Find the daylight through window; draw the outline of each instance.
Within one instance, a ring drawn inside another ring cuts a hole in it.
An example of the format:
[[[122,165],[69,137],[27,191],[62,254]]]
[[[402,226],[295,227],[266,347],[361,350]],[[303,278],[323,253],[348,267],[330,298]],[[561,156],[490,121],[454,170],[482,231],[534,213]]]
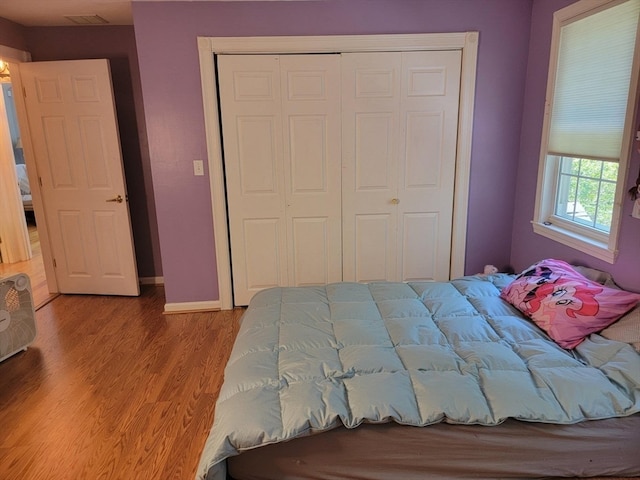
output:
[[[624,196],[624,175],[630,150],[632,123],[638,87],[637,44],[638,23],[640,15],[640,0],[614,1],[603,0],[578,2],[555,13],[547,92],[547,100],[535,216],[533,224],[536,232],[610,262],[614,262],[621,206]]]
[[[560,161],[560,167],[555,214],[567,220],[608,233],[610,231],[618,172],[618,163],[580,158],[562,157]]]

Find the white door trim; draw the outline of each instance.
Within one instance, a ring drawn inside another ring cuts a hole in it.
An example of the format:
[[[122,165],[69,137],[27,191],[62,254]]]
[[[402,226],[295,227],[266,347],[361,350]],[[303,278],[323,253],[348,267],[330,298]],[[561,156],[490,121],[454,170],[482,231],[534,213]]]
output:
[[[27,62],[31,61],[31,56],[30,52],[25,51],[3,45],[0,45],[0,57],[4,60],[10,62]]]
[[[217,83],[214,61],[215,54],[250,54],[323,53],[434,50],[458,49],[462,51],[462,67],[460,93],[459,129],[457,148],[451,257],[451,277],[455,278],[464,274],[472,134],[479,32],[398,35],[309,36],[295,37],[198,37],[198,43],[211,193],[220,306],[222,310],[233,308],[231,277],[222,147],[216,87]]]
[[[21,93],[23,90],[20,72],[20,63],[31,62],[31,53],[2,45],[0,45],[0,55],[10,63],[11,73],[11,81],[14,91],[14,97],[23,146],[26,165],[28,172],[32,172],[30,176],[30,183],[34,213],[38,223],[38,232],[47,285],[49,293],[58,293],[58,288],[50,245],[47,226],[44,220],[44,210],[39,183],[32,180],[38,177],[31,141],[31,137],[24,98]]]

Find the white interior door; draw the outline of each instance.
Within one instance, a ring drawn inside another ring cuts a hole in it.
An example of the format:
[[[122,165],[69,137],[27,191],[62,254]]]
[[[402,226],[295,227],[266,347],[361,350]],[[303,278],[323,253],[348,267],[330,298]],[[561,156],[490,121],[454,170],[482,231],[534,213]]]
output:
[[[369,53],[342,54],[343,127],[343,242],[344,280],[364,282],[376,281],[449,280],[450,265],[461,60],[460,51],[431,51],[425,52]]]
[[[339,55],[298,56],[254,55],[230,56],[220,55],[218,59],[220,95],[233,279],[234,304],[245,306],[256,291],[275,286],[293,286],[328,283],[341,280],[340,157]]]
[[[67,61],[23,63],[21,67],[26,106],[51,249],[54,260],[56,280],[61,293],[81,293],[127,295],[139,295],[139,289],[132,234],[108,60]]]

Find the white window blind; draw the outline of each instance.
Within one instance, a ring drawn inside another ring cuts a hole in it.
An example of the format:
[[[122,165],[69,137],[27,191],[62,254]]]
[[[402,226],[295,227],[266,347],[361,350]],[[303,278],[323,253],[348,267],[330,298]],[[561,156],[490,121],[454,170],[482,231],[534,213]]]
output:
[[[640,0],[631,0],[619,5],[563,26],[561,32],[554,96],[551,107],[551,121],[549,134],[548,153],[553,155],[618,161],[620,156],[640,8]]]

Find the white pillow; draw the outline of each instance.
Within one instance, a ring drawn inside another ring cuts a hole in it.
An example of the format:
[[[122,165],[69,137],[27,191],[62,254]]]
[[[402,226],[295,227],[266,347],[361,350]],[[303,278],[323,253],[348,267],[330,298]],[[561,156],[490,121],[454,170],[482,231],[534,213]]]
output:
[[[588,267],[572,265],[574,269],[588,279],[611,288],[620,288],[614,281],[612,276],[607,272],[602,271]]]
[[[640,304],[611,325],[599,332],[604,338],[631,344],[640,354]],[[611,275],[607,272],[582,266],[574,266],[574,269],[587,278],[591,280],[612,288],[619,288],[615,283]]]
[[[640,306],[637,306],[611,325],[599,332],[600,335],[606,338],[613,340],[631,344],[639,354],[640,352]]]

